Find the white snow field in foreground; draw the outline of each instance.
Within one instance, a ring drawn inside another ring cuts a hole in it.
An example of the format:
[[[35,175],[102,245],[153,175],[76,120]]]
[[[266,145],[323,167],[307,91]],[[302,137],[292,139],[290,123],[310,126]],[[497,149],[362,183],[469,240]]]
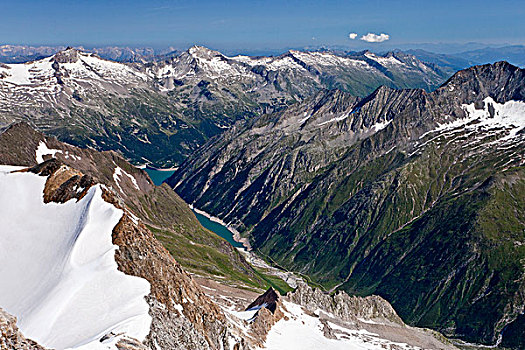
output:
[[[330,339],[324,336],[323,331],[323,325],[319,318],[311,316],[305,313],[299,305],[285,301],[284,305],[287,311],[285,314],[289,319],[283,318],[272,327],[267,337],[265,348],[269,350],[294,349],[309,350],[316,350],[320,349],[327,350],[382,350],[390,348],[392,344],[399,349],[417,349],[404,343],[395,343],[385,339],[381,339],[378,335],[364,330],[354,330],[341,327],[331,322],[328,323],[336,335],[336,339]]]
[[[101,186],[93,186],[81,201],[74,199],[62,204],[53,203],[43,204],[43,191],[46,178],[30,173],[9,173],[14,167],[0,166],[0,307],[18,318],[18,325],[25,336],[34,340],[46,347],[57,349],[79,348],[86,349],[103,349],[114,348],[118,338],[110,336],[108,340],[100,342],[101,337],[111,332],[126,335],[142,341],[149,332],[151,322],[148,305],[144,297],[149,294],[150,284],[144,279],[127,275],[118,271],[114,256],[117,246],[112,244],[112,230],[122,216],[122,211],[101,199]]]

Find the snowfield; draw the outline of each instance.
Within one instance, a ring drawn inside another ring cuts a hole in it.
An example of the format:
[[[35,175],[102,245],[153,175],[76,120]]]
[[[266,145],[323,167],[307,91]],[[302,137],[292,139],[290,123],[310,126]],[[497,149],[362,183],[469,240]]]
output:
[[[438,125],[438,127],[420,136],[420,140],[429,134],[468,130],[472,131],[479,130],[485,132],[490,132],[494,133],[494,130],[501,129],[506,130],[506,136],[501,140],[508,140],[517,136],[525,127],[525,102],[512,100],[502,104],[495,102],[490,96],[483,100],[484,105],[482,109],[476,109],[474,104],[465,104],[461,106],[467,114],[466,118],[454,120],[453,122]],[[492,107],[492,116],[490,109]]]
[[[264,349],[272,350],[291,349],[314,350],[320,349],[329,350],[381,350],[394,348],[399,349],[419,349],[404,343],[395,343],[385,339],[381,339],[377,334],[371,333],[363,329],[359,330],[345,328],[328,321],[328,324],[334,333],[335,337],[331,339],[326,337],[323,332],[324,326],[318,318],[309,315],[304,312],[301,306],[290,302],[285,301],[284,305],[287,311],[285,314],[288,319],[284,318],[275,324],[268,334]]]
[[[142,278],[126,275],[118,270],[114,257],[117,246],[112,244],[112,230],[124,213],[101,198],[102,190],[98,185],[91,188],[86,196],[78,202],[74,199],[63,204],[53,203],[43,204],[43,192],[46,178],[30,173],[10,173],[15,167],[0,166],[0,273],[0,306],[18,318],[18,325],[25,336],[34,340],[46,347],[58,349],[114,349],[117,341],[124,335],[143,341],[150,331],[151,318],[148,313],[149,307],[144,297],[150,293],[150,284]]]

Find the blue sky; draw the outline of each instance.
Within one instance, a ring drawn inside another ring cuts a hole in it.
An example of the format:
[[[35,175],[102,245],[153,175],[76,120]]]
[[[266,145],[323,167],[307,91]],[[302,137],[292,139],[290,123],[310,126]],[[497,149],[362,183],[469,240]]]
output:
[[[525,8],[523,0],[495,1],[452,1],[446,0],[424,1],[401,0],[379,1],[316,1],[304,0],[198,1],[142,1],[98,0],[56,1],[0,0],[0,43],[19,44],[112,45],[157,46],[183,47],[194,44],[200,44],[222,50],[301,47],[314,46],[339,46],[358,49],[365,47],[378,49],[417,43],[458,43],[477,42],[491,44],[525,44]],[[389,39],[381,43],[369,43],[359,39],[368,33],[389,35]],[[349,33],[356,33],[357,37],[353,41],[348,37]]]

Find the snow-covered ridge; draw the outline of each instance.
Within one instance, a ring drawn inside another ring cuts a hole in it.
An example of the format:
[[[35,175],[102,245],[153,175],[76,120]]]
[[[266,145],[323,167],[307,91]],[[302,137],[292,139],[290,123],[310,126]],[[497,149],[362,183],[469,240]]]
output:
[[[389,56],[381,57],[383,56],[378,56],[372,53],[365,53],[365,56],[370,59],[375,61],[382,65],[403,65],[404,63],[400,61],[396,58],[393,56]]]
[[[99,185],[92,187],[80,201],[70,200],[63,204],[43,202],[43,194],[46,178],[28,172],[12,173],[13,167],[0,166],[0,269],[0,306],[18,318],[18,324],[24,335],[49,348],[62,349],[111,349],[123,335],[143,341],[148,334],[151,322],[148,305],[144,297],[150,293],[150,284],[144,279],[127,275],[119,271],[113,255],[118,247],[112,244],[112,231],[122,216],[123,212],[102,199],[102,190]]]
[[[398,70],[403,69],[414,69],[414,65],[403,61],[390,54],[383,56],[373,54],[368,52],[363,55],[341,55],[331,52],[301,51],[291,50],[284,54],[277,56],[253,56],[240,55],[229,57],[218,52],[202,47],[194,46],[167,65],[162,65],[150,70],[151,75],[159,79],[173,78],[178,79],[190,79],[203,76],[215,79],[247,79],[253,81],[260,79],[259,74],[252,71],[256,66],[259,70],[262,66],[266,71],[281,72],[285,74],[297,74],[309,79],[318,80],[318,77],[306,67],[311,67],[321,72],[333,72],[330,74],[345,74],[349,72],[360,72],[368,74],[372,72],[382,74],[375,66],[381,65],[388,69]],[[431,71],[429,67],[420,62],[419,68],[425,71]],[[377,62],[374,66],[369,64],[371,60]]]
[[[61,70],[67,72],[63,78],[70,79],[87,80],[104,80],[107,82],[113,82],[121,84],[127,84],[129,80],[136,81],[144,81],[149,80],[147,76],[136,69],[124,64],[102,59],[96,55],[87,53],[74,51],[74,59],[68,62],[58,63],[58,67],[53,65],[56,63],[56,55],[46,58],[26,63],[14,64],[8,64],[0,66],[0,82],[11,84],[17,86],[22,86],[27,85],[31,86],[52,85],[57,83],[56,72]],[[67,50],[60,53],[72,54]]]
[[[436,128],[420,136],[420,139],[424,138],[426,135],[434,133],[452,132],[454,130],[468,130],[466,131],[480,130],[484,132],[493,132],[497,129],[506,129],[506,135],[500,140],[506,140],[511,139],[517,136],[519,132],[525,128],[525,102],[521,101],[509,101],[502,104],[495,102],[490,96],[483,100],[483,109],[476,109],[475,104],[465,104],[461,106],[466,112],[466,118],[458,119],[451,122],[438,125]]]

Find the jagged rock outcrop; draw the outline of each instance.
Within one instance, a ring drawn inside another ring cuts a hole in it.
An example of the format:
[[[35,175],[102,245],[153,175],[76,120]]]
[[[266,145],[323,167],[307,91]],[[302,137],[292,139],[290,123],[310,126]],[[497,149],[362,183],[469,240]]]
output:
[[[19,330],[16,324],[17,321],[15,317],[9,314],[0,308],[0,350],[45,350],[45,348],[39,345],[35,342],[29,339],[25,338],[23,334]]]
[[[393,323],[404,327],[404,322],[397,314],[393,307],[384,299],[376,295],[372,295],[364,297],[351,296],[342,291],[340,291],[333,295],[324,293],[319,289],[310,287],[306,285],[301,285],[293,292],[289,292],[286,296],[290,301],[303,306],[309,311],[315,312],[318,308],[334,315],[342,320],[354,322],[359,319],[370,320],[379,320],[384,323]]]
[[[261,295],[249,305],[247,306],[246,311],[254,308],[263,306],[274,314],[278,306],[277,305],[280,299],[279,294],[274,289],[270,287],[265,293]]]
[[[404,326],[404,322],[397,314],[391,305],[384,299],[379,296],[375,295],[365,297],[349,296],[346,292],[340,291],[333,295],[327,294],[316,288],[312,288],[306,285],[300,285],[294,292],[290,292],[285,296],[289,300],[304,307],[311,312],[315,312],[319,309],[334,315],[338,318],[345,321],[355,322],[361,319],[369,321],[374,320],[387,324],[392,323],[400,326]]]
[[[282,305],[278,305],[276,311],[272,312],[268,309],[264,307],[259,310],[253,321],[250,325],[250,329],[249,333],[254,342],[256,346],[263,347],[266,340],[269,332],[274,325],[280,320],[284,317],[283,311],[281,309]]]
[[[258,297],[245,309],[248,310],[258,310],[251,321],[250,319],[249,332],[250,338],[255,345],[259,347],[263,347],[269,332],[276,323],[284,317],[283,306],[280,296],[271,286],[267,291]]]

